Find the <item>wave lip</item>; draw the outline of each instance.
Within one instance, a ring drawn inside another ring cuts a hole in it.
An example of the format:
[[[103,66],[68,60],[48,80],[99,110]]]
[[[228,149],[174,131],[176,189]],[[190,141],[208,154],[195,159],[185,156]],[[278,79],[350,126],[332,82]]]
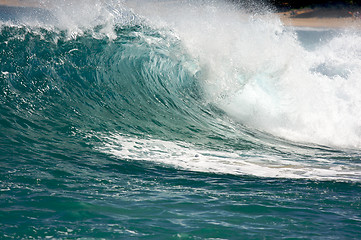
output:
[[[126,158],[164,163],[190,170],[237,174],[248,174],[264,177],[281,177],[344,180],[358,181],[359,167],[358,162],[351,162],[347,148],[356,153],[361,145],[360,116],[361,98],[359,94],[361,87],[359,32],[342,32],[311,48],[304,45],[294,30],[285,28],[276,16],[269,14],[259,16],[217,3],[204,8],[204,4],[188,5],[178,8],[161,5],[156,14],[143,6],[121,4],[119,9],[117,4],[85,5],[83,11],[96,10],[82,19],[76,16],[55,26],[11,24],[3,23],[1,33],[3,51],[0,56],[3,63],[0,76],[3,111],[1,116],[9,122],[16,134],[23,136],[37,131],[28,126],[46,126],[44,132],[55,132],[61,135],[73,134],[104,152]],[[66,19],[65,9],[75,9],[75,3],[63,9],[54,7],[51,11],[59,19]],[[85,135],[96,132],[101,134],[100,140],[90,140]],[[20,126],[15,119],[23,119],[25,115],[30,121]],[[302,154],[305,144],[311,149],[312,155]],[[346,160],[334,164],[333,160],[341,156]],[[343,152],[338,155],[331,154],[332,150]],[[172,16],[176,8],[179,14]],[[326,157],[317,157],[324,152]]]

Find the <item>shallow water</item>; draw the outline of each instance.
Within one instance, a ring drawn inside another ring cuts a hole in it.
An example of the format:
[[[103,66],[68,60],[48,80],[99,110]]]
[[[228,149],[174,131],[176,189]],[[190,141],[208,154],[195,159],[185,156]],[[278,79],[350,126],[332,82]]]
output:
[[[287,238],[322,239],[357,239],[361,232],[360,196],[361,162],[361,95],[361,49],[359,45],[361,35],[357,30],[297,29],[284,27],[278,18],[265,10],[260,14],[222,2],[168,1],[111,1],[87,3],[60,1],[56,4],[41,2],[48,10],[30,11],[31,18],[22,16],[23,9],[15,17],[3,16],[0,31],[0,151],[1,173],[0,228],[4,239],[125,239],[272,239]]]

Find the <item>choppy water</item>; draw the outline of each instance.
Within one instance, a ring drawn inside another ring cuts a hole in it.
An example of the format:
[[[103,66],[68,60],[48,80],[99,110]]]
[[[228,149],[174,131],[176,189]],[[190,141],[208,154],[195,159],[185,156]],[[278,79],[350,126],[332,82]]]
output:
[[[61,1],[57,3],[41,2],[41,8],[6,8],[1,11],[0,48],[0,239],[291,239],[358,239],[361,234],[361,188],[361,33],[356,29],[338,30],[285,28],[274,14],[247,8],[247,3],[241,7],[218,1],[126,1],[82,2]]]

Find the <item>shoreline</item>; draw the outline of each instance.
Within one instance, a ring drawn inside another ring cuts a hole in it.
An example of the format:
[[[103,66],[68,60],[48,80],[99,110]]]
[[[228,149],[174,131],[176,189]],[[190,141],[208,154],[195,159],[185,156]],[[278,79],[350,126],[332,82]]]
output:
[[[355,28],[360,29],[361,27],[361,20],[355,20],[348,18],[324,18],[326,19],[315,18],[297,19],[284,17],[280,16],[280,18],[282,22],[285,26],[295,27],[299,27],[320,28]]]
[[[324,28],[348,28],[361,29],[361,7],[340,7],[331,6],[327,7],[319,7],[311,8],[295,9],[287,11],[279,12],[275,12],[285,26],[294,27]],[[29,7],[44,8],[48,8],[46,6],[42,5],[36,0],[29,0],[25,1],[19,0],[0,0],[0,7],[12,7],[16,8],[18,7],[25,8]]]
[[[285,12],[280,12],[276,13],[282,21],[284,25],[288,26],[299,27],[322,28],[354,28],[361,29],[361,20],[360,16],[361,10],[360,8],[347,9],[347,8],[321,7],[317,8],[308,8],[302,9],[292,10]]]

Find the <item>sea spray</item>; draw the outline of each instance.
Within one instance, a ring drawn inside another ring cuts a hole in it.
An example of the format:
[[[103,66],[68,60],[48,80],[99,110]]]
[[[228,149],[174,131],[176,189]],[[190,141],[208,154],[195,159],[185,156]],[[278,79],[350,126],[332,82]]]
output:
[[[361,234],[360,176],[361,172],[360,150],[354,147],[358,136],[355,132],[348,135],[356,140],[343,138],[357,125],[359,58],[359,34],[355,32],[294,30],[285,28],[277,17],[269,12],[259,12],[219,1],[60,1],[40,1],[41,10],[24,8],[19,11],[33,17],[12,16],[0,19],[0,230],[4,239],[216,239],[270,239],[293,238],[328,239],[357,239]],[[346,118],[339,141],[332,137],[321,139],[320,133],[326,129],[325,123],[311,135],[306,136],[320,121],[320,114],[324,114],[331,132],[339,134],[341,129],[335,130],[335,113],[342,113]]]
[[[178,36],[190,55],[197,59],[202,67],[202,83],[208,102],[226,111],[228,115],[245,125],[289,140],[342,147],[359,148],[361,143],[360,126],[360,91],[360,50],[357,44],[358,34],[351,31],[341,33],[332,40],[326,41],[319,48],[312,50],[304,48],[297,38],[297,32],[291,28],[286,28],[275,15],[269,12],[249,13],[245,9],[241,10],[223,2],[214,1],[210,3],[186,4],[155,2],[155,7],[138,0],[135,5],[131,5],[133,10],[139,13],[158,27],[168,28]]]

